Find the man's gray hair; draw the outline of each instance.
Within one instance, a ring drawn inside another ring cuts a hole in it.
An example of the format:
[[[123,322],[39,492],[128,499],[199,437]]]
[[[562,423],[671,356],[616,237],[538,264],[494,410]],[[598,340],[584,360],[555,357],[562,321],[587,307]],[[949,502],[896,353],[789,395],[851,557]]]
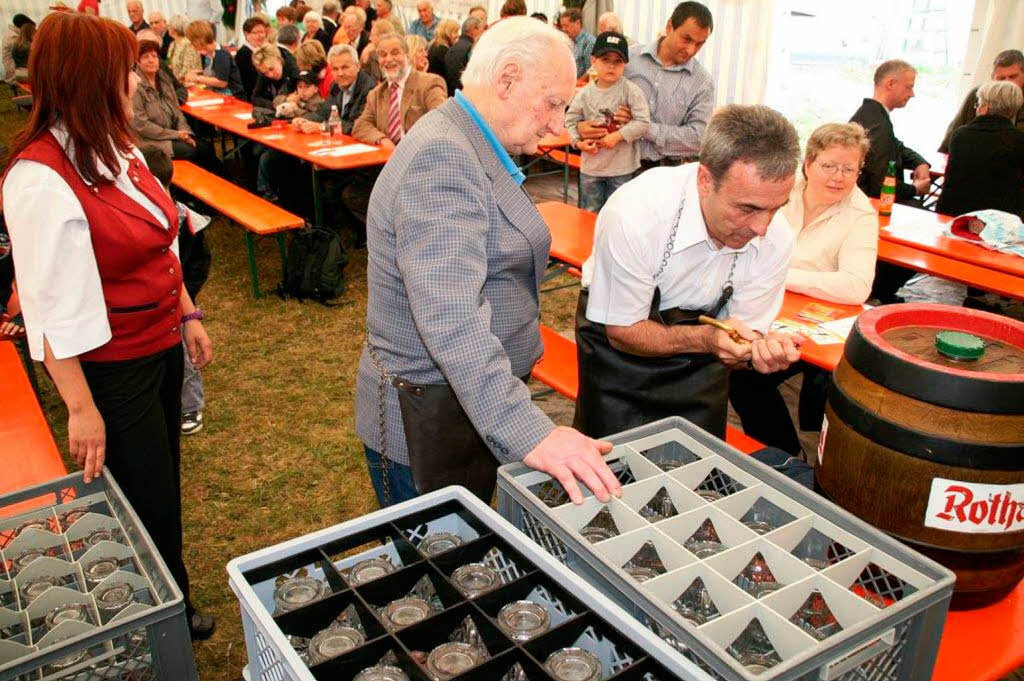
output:
[[[1001,52],[994,58],[993,68],[1004,68],[1016,65],[1024,69],[1024,54],[1021,50],[1015,49],[1009,49]]]
[[[321,14],[317,12],[313,11],[309,11],[304,14],[303,19],[304,24],[311,21],[318,25],[320,29],[324,29],[323,19]]]
[[[730,104],[722,108],[710,120],[700,149],[699,160],[710,172],[715,179],[716,186],[723,180],[734,163],[738,161],[753,164],[762,180],[779,181],[793,176],[800,156],[799,140],[794,126],[781,114],[767,106]]]
[[[479,28],[483,26],[483,22],[477,17],[470,16],[462,22],[461,33],[464,35],[468,35],[469,31]]]
[[[378,52],[381,44],[386,40],[394,40],[398,42],[401,47],[403,52],[407,55],[409,54],[409,50],[403,35],[395,32],[391,32],[381,36],[378,40]],[[385,19],[380,21],[388,22],[389,20]]]
[[[560,58],[575,72],[575,63],[569,38],[563,33],[551,26],[528,17],[517,16],[505,18],[485,31],[473,48],[470,59],[462,75],[462,84],[479,87],[491,87],[496,78],[509,63],[518,64],[524,71],[524,77],[541,66]]]
[[[338,43],[332,46],[327,55],[328,63],[332,57],[339,56],[343,54],[348,54],[357,65],[359,64],[359,57],[355,47],[349,44]]]
[[[351,5],[345,9],[344,14],[348,15],[350,14],[356,17],[361,23],[363,28],[365,29],[367,18],[366,12],[360,7],[356,5]]]
[[[151,24],[161,20],[165,20],[165,16],[161,11],[157,10],[152,10],[149,14],[147,20]]]
[[[339,12],[339,3],[335,0],[325,0],[321,8],[321,12],[322,16],[333,16]]]
[[[277,38],[277,42],[288,46],[297,45],[300,41],[301,37],[300,32],[297,26],[293,24],[287,24],[278,28]]]
[[[873,82],[876,87],[881,85],[887,78],[897,76],[906,71],[917,71],[910,63],[903,60],[893,59],[884,62],[877,67],[874,74]]]
[[[600,32],[605,31],[613,31],[621,33],[623,32],[623,26],[620,17],[613,11],[607,11],[600,15],[597,24]]]
[[[1003,116],[1013,121],[1024,104],[1024,93],[1015,83],[1008,81],[989,81],[979,87],[977,93],[978,105],[988,104],[988,114]]]

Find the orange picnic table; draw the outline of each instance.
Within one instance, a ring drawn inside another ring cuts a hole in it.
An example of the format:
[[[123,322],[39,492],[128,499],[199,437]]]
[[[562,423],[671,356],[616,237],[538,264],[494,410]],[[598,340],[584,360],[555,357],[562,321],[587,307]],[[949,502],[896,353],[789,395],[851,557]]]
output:
[[[1024,258],[1012,254],[999,252],[971,242],[946,235],[947,223],[952,222],[952,217],[913,207],[896,204],[891,217],[879,217],[880,238],[989,269],[1014,275],[1024,277]]]

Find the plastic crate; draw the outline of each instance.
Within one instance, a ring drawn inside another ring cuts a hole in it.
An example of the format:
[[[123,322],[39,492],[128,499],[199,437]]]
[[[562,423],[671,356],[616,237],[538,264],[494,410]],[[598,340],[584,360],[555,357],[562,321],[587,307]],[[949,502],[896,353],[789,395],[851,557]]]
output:
[[[573,506],[557,481],[520,463],[501,466],[498,479],[498,511],[526,534],[716,678],[732,681],[815,679],[853,681],[898,681],[930,679],[955,575],[826,500],[677,416],[606,438],[616,445],[606,459],[623,485],[622,497],[602,505],[586,488],[584,504]],[[744,633],[768,639],[778,660],[756,673],[727,650]],[[693,537],[710,520],[719,540],[718,554],[700,557]],[[766,564],[780,589],[759,595],[746,570],[753,564],[760,571]],[[809,628],[798,621],[808,606],[820,608],[819,595],[835,620],[815,618]],[[687,620],[695,607],[685,602],[703,586],[715,609],[702,602],[700,616]]]
[[[347,681],[384,659],[401,668],[411,681],[427,681],[432,678],[421,655],[448,641],[469,617],[487,650],[487,660],[453,678],[466,681],[509,681],[517,663],[523,674],[515,679],[550,680],[543,666],[551,652],[569,646],[582,647],[600,659],[603,680],[663,681],[667,679],[709,681],[709,677],[694,664],[674,654],[671,647],[511,527],[497,513],[459,486],[449,488],[235,559],[228,564],[229,584],[239,599],[249,658],[245,676],[252,681]],[[543,607],[551,623],[547,631],[526,642],[516,642],[500,630],[495,618],[505,604],[526,599]],[[361,633],[362,642],[338,656],[324,660],[310,652],[312,637],[340,620]],[[460,593],[450,576],[462,565],[479,562],[491,567],[498,576],[495,588],[471,598]],[[414,593],[432,604],[434,614],[406,627],[391,626],[382,611],[393,601]],[[280,595],[295,578],[316,579],[318,598],[300,608],[282,607]],[[438,531],[458,535],[456,546],[436,555],[427,555],[419,549],[425,537]],[[386,556],[394,570],[371,581],[363,581],[361,563]]]
[[[108,470],[88,485],[78,473],[0,497],[0,680],[33,681],[157,680],[190,681],[197,679],[189,632],[185,618],[183,597],[148,534]],[[77,617],[47,619],[47,615],[70,604],[77,606]],[[125,607],[114,595],[125,596],[131,591],[131,602]]]

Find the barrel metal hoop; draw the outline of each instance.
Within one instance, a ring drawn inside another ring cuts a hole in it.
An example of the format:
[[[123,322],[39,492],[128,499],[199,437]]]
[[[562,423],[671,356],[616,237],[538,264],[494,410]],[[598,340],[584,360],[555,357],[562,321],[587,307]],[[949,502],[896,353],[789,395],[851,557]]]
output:
[[[880,349],[864,337],[858,324],[854,324],[845,347],[844,356],[851,366],[870,380],[896,392],[931,404],[974,413],[1003,414],[1024,414],[1024,383],[1014,383],[986,381],[981,373],[977,379],[942,372],[937,370],[906,362]]]
[[[992,444],[942,438],[886,420],[858,403],[846,394],[833,377],[830,382],[828,401],[837,417],[853,430],[871,441],[913,457],[944,465],[973,469],[1014,471],[1024,468],[1024,444]]]

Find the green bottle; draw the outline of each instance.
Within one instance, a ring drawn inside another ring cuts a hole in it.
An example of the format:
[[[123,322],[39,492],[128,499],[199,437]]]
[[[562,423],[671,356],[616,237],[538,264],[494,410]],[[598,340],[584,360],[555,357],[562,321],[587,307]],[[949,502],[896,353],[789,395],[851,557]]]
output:
[[[884,216],[891,216],[892,210],[896,195],[896,183],[897,167],[896,162],[891,160],[888,164],[880,195],[879,215]]]

